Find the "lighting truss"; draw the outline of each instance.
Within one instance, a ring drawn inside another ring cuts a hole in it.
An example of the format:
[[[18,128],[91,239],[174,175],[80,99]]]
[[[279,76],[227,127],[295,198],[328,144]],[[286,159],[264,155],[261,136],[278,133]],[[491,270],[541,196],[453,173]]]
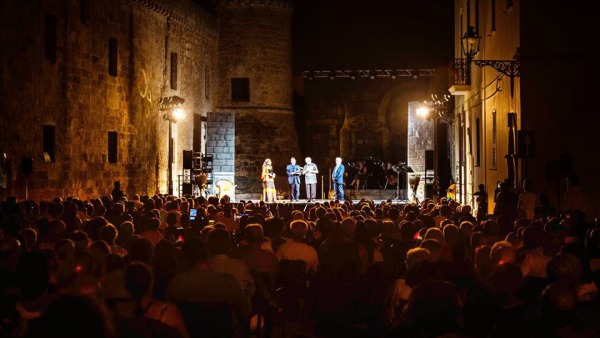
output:
[[[435,69],[397,69],[395,70],[387,69],[381,70],[326,70],[304,71],[302,73],[302,77],[310,80],[315,79],[328,79],[345,78],[353,80],[357,78],[380,79],[384,78],[389,79],[395,79],[398,77],[411,77],[415,79],[422,77],[433,77],[435,74]]]

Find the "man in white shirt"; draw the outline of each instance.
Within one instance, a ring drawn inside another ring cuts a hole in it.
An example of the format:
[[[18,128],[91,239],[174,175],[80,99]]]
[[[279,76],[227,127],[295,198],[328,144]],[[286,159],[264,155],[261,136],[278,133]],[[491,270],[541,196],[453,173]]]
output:
[[[293,240],[285,243],[281,244],[275,253],[278,261],[287,260],[301,260],[305,262],[306,271],[316,272],[318,267],[318,258],[316,250],[312,247],[305,243],[306,236],[308,232],[308,224],[303,220],[295,220],[290,224],[290,228]]]

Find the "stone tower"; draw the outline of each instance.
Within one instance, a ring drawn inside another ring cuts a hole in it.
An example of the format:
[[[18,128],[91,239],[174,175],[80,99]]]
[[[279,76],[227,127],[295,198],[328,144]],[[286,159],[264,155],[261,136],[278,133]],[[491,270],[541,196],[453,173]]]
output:
[[[220,0],[217,5],[218,29],[218,81],[217,110],[223,112],[233,112],[235,116],[235,167],[236,183],[242,193],[257,192],[257,185],[245,184],[260,178],[261,166],[265,158],[271,158],[277,178],[277,188],[287,192],[287,182],[285,171],[290,156],[300,157],[292,100],[292,51],[291,28],[292,6],[289,0]],[[299,158],[297,163],[302,164],[303,160]]]

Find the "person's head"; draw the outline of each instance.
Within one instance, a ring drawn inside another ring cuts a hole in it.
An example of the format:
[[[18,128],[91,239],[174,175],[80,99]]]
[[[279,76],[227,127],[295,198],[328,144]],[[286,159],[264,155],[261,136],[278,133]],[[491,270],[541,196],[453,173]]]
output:
[[[305,159],[305,163],[307,164],[311,164],[312,163],[312,159],[310,157],[306,157]]]
[[[134,237],[131,242],[128,252],[129,260],[132,262],[139,261],[143,262],[148,263],[152,257],[153,249],[152,243],[148,239],[141,237]]]
[[[150,267],[146,264],[142,262],[132,262],[125,270],[125,287],[126,289],[134,300],[138,301],[142,299],[142,297],[150,294],[152,284],[154,279],[152,271]]]
[[[491,270],[491,258],[490,260],[491,252],[491,247],[487,245],[482,245],[476,248],[475,249],[474,254],[475,265],[474,263],[475,271],[482,277],[486,277]]]
[[[335,160],[336,165],[340,165],[342,162],[342,158],[340,157],[336,157]]]
[[[459,320],[460,308],[458,302],[459,297],[456,289],[451,283],[428,279],[416,285],[412,290],[407,304],[404,309],[404,316],[417,331],[424,336],[431,337],[436,337],[455,332],[459,326]]]
[[[569,286],[563,283],[555,283],[547,286],[543,291],[541,295],[540,310],[541,315],[544,325],[552,330],[563,328],[571,324],[576,320],[577,298],[577,292]]]
[[[507,263],[496,265],[492,270],[491,279],[492,283],[492,287],[494,291],[497,295],[507,297],[514,296],[520,289],[522,285],[523,277],[522,273],[519,267],[513,264]]]
[[[216,228],[209,232],[207,236],[207,246],[208,250],[211,255],[224,254],[229,254],[231,247],[231,239],[229,233],[224,229]]]
[[[483,184],[479,184],[478,187],[479,191],[485,191],[485,185]]]
[[[427,228],[424,238],[425,240],[429,239],[433,239],[439,241],[437,242],[443,243],[444,241],[444,236],[442,230],[441,230],[438,228],[429,228],[428,230]]]
[[[437,240],[433,239],[426,239],[421,242],[420,247],[429,251],[430,255],[429,259],[433,262],[435,262],[439,261],[441,253],[442,248],[442,244]]]
[[[116,239],[118,235],[118,232],[116,228],[111,224],[107,224],[100,229],[99,234],[99,239],[104,241],[110,245],[114,245]]]
[[[120,189],[120,181],[114,181],[114,188],[116,189]]]
[[[455,183],[453,178],[450,178],[449,181],[450,184],[454,184]]]
[[[308,224],[305,220],[298,219],[293,221],[290,224],[290,233],[294,241],[300,241],[298,242],[305,240],[306,237],[308,233]]]
[[[295,157],[291,157],[290,159],[290,163],[295,165],[296,164],[296,160]]]
[[[253,224],[248,224],[244,229],[244,236],[246,240],[247,240],[249,244],[258,244],[263,242],[263,229],[261,225],[257,223],[251,223]]]
[[[100,338],[116,336],[108,311],[100,304],[89,297],[85,296],[62,295],[50,304],[43,315],[40,319],[38,330],[38,334],[49,337],[79,337]]]
[[[349,239],[354,239],[356,228],[356,221],[354,218],[348,217],[341,221],[340,228],[340,234],[342,238]]]
[[[542,228],[533,226],[528,226],[523,229],[522,236],[523,248],[527,250],[532,250],[537,248],[541,248],[543,246],[544,238],[544,234]]]
[[[189,237],[184,243],[182,247],[182,252],[183,256],[191,267],[197,266],[206,263],[208,260],[208,252],[206,247],[204,243],[200,238],[194,237]]]
[[[508,242],[504,241],[499,241],[494,243],[491,249],[490,256],[492,269],[497,266],[501,264],[516,264],[517,260],[517,254],[516,250],[512,244]]]
[[[407,251],[406,258],[406,267],[407,269],[411,269],[419,263],[428,260],[430,260],[430,253],[427,249],[423,248],[412,248]]]

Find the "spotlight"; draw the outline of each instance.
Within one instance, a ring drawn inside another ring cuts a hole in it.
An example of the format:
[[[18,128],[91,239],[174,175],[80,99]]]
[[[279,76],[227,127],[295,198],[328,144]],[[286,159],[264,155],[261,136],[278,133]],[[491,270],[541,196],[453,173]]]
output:
[[[412,79],[417,79],[418,77],[417,73],[416,75],[415,73],[412,77],[414,78]]]
[[[395,79],[394,80],[396,79],[396,75],[391,75],[391,79]]]
[[[375,76],[374,75],[370,75],[370,79],[375,79]]]
[[[422,118],[426,118],[429,116],[429,112],[430,112],[429,108],[424,106],[421,106],[417,108],[416,112],[417,116],[418,116]]]
[[[332,74],[330,77],[330,80],[334,80],[335,78]]]
[[[356,78],[355,75],[352,75],[350,78],[353,80],[357,79]]]

